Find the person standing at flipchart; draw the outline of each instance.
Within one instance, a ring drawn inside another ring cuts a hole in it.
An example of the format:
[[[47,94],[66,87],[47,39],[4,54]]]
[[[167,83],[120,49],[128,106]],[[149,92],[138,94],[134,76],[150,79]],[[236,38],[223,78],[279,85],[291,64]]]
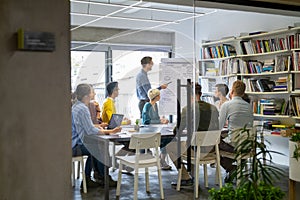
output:
[[[151,86],[147,73],[152,70],[153,63],[152,58],[153,57],[146,56],[141,59],[141,63],[142,67],[141,71],[137,74],[136,79],[136,93],[139,100],[139,103],[140,117],[142,117],[142,113],[144,106],[146,102],[149,102],[148,93],[148,92],[151,88]],[[165,89],[167,88],[167,84],[162,84],[156,89],[162,90],[160,89]]]

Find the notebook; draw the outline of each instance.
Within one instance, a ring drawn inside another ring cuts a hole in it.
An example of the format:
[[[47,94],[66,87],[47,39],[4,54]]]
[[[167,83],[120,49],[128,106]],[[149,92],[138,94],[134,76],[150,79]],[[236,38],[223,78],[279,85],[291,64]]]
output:
[[[112,116],[109,122],[107,129],[113,129],[121,125],[124,115],[120,114],[112,114]]]

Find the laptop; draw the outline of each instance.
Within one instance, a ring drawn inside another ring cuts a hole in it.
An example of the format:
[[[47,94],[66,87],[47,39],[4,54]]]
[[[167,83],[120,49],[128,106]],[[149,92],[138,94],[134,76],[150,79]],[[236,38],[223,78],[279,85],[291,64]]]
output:
[[[112,116],[109,122],[107,129],[113,129],[121,125],[124,115],[120,114],[112,114]]]

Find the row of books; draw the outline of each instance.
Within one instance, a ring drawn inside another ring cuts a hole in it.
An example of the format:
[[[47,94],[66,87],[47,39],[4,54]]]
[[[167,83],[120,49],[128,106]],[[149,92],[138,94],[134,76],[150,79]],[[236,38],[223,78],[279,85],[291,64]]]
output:
[[[252,102],[253,106],[253,113],[267,115],[272,115],[279,114],[283,115],[285,114],[285,110],[281,110],[283,109],[282,107],[285,102],[285,100],[283,99],[262,99]]]
[[[206,76],[218,76],[236,74],[238,73],[238,63],[236,59],[228,59],[224,60],[217,60],[203,63],[204,67],[204,72],[202,73]]]
[[[250,61],[245,61],[241,62],[242,64],[241,69],[242,67],[242,73],[249,74],[257,73],[272,72],[274,71],[274,60],[263,61],[253,60],[248,60]]]
[[[206,71],[213,71],[215,74],[209,74],[203,73],[208,76],[219,75],[227,75],[240,73],[247,74],[263,73],[278,72],[282,72],[291,70],[300,71],[300,52],[294,52],[293,56],[287,55],[279,55],[275,56],[275,59],[257,60],[248,60],[248,61],[240,59],[231,58],[231,59],[211,61],[209,62],[205,61],[205,67]],[[210,70],[214,68],[219,70]]]
[[[274,57],[276,58],[274,59],[260,60],[255,60],[241,61],[240,63],[241,73],[248,74],[258,73],[273,72],[279,72],[288,71],[291,69],[293,69],[292,62],[292,56],[288,55],[279,55]]]
[[[292,94],[288,100],[282,99],[261,99],[252,102],[253,108],[253,113],[265,115],[283,115],[296,116],[300,116],[300,96],[293,96]]]
[[[258,40],[240,41],[241,50],[244,55],[253,54],[272,52],[283,50],[289,50],[293,49],[300,48],[300,37],[299,33],[295,33],[297,34],[290,35],[286,35],[286,37],[277,38],[265,39]]]
[[[206,47],[202,48],[202,58],[204,59],[221,58],[233,56],[237,56],[235,47],[229,44],[223,44],[221,45],[210,47]]]
[[[278,79],[274,81],[273,80],[265,79],[246,78],[243,79],[243,81],[246,85],[246,92],[271,92],[288,91],[288,78],[287,76],[285,77],[278,77]]]

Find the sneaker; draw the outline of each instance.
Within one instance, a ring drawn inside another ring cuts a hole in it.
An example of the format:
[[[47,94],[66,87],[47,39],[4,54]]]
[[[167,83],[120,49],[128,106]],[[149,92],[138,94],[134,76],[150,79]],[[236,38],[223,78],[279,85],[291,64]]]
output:
[[[184,187],[185,186],[193,186],[193,179],[190,179],[186,180],[181,180],[181,184],[180,185]],[[177,187],[177,182],[173,182],[170,184],[174,187]]]

